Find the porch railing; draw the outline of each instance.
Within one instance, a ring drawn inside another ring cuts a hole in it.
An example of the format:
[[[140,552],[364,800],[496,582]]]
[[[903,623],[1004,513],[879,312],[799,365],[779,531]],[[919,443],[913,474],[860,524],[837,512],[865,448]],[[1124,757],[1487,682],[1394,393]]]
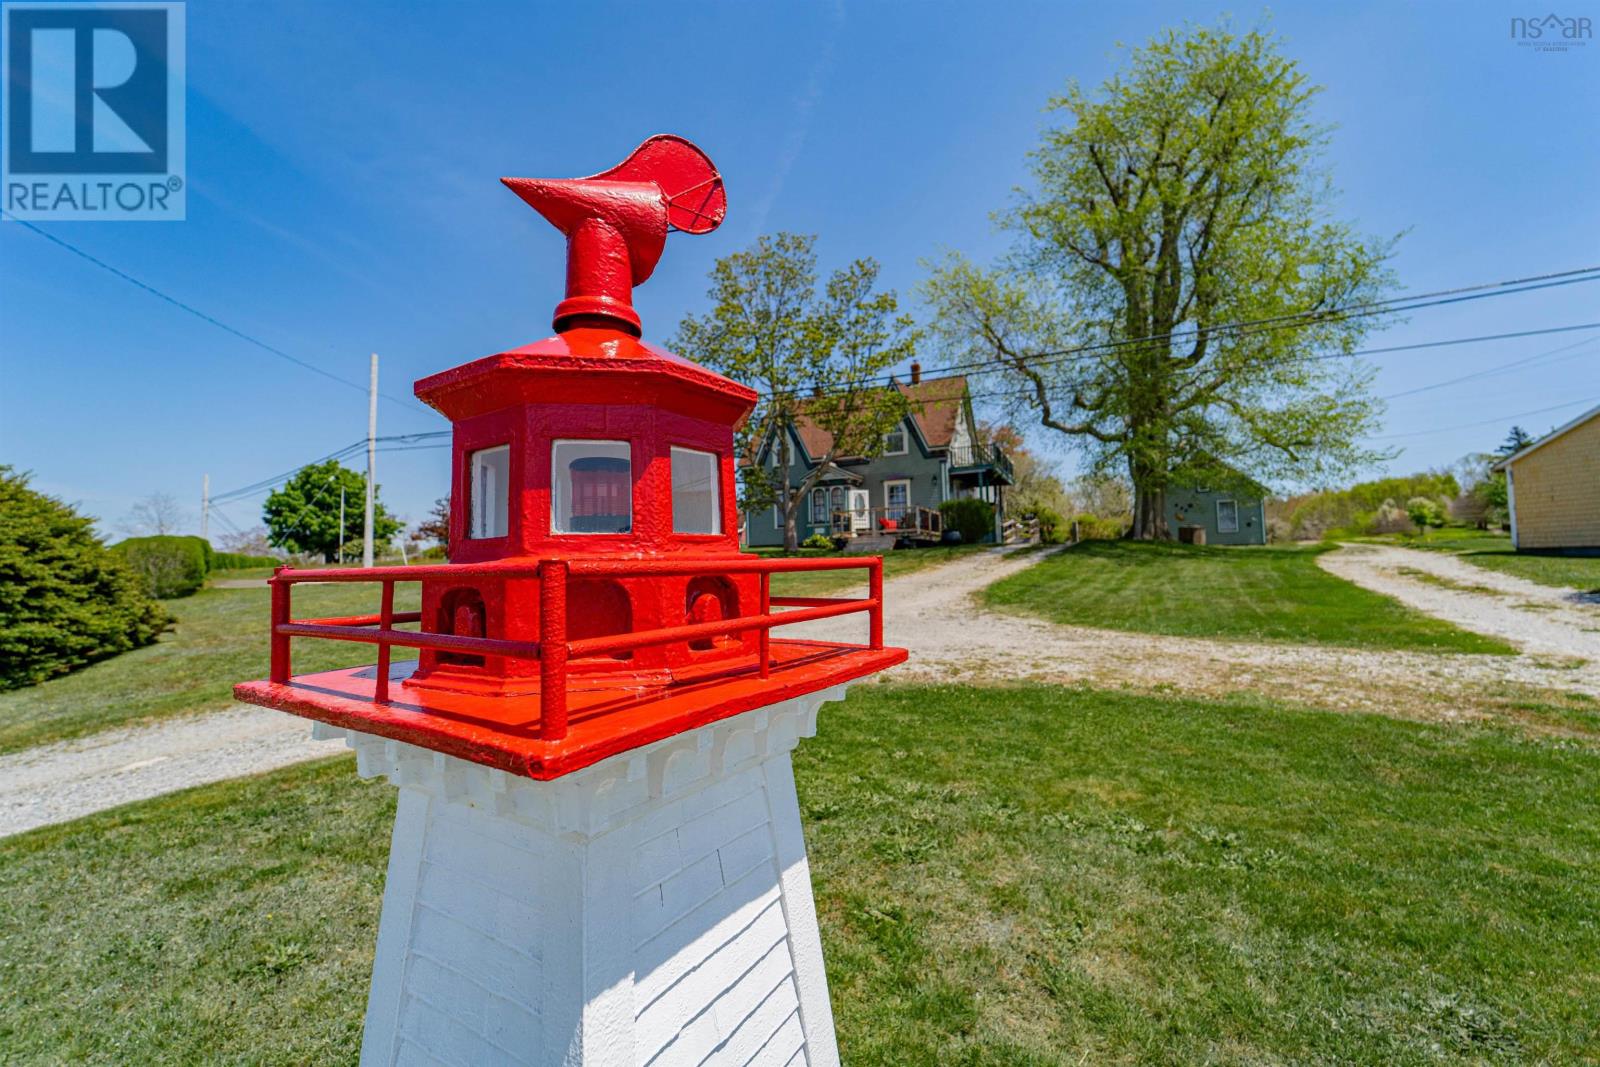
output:
[[[388,703],[391,649],[396,646],[539,662],[541,713],[538,736],[542,740],[560,740],[568,733],[567,668],[568,659],[758,631],[759,674],[770,677],[770,632],[775,627],[863,612],[869,617],[868,649],[882,649],[882,557],[838,558],[623,560],[595,559],[370,568],[278,569],[271,580],[270,681],[285,685],[291,678],[291,638],[316,638],[376,644],[378,653],[372,701]],[[752,573],[758,576],[758,613],[721,620],[573,640],[568,637],[567,584],[570,577],[634,578],[715,576]],[[395,612],[394,588],[397,583],[477,577],[536,579],[540,584],[540,640],[535,642],[396,629],[399,625],[422,622],[421,611]],[[295,585],[318,583],[380,583],[380,608],[376,614],[296,620],[292,616],[292,590]],[[865,598],[789,597],[771,595],[772,574],[861,568],[868,571],[869,595]]]
[[[1014,475],[1012,461],[1001,448],[991,445],[969,444],[952,447],[949,452],[950,464],[953,469],[968,469],[980,467],[990,467],[1003,474],[1007,481],[1011,481]]]
[[[942,516],[938,510],[918,505],[900,505],[888,507],[872,507],[850,511],[834,511],[831,517],[831,531],[833,536],[847,538],[855,535],[884,533],[882,519],[890,519],[896,523],[896,533],[921,534],[937,537],[943,535]],[[867,520],[858,526],[863,514]]]

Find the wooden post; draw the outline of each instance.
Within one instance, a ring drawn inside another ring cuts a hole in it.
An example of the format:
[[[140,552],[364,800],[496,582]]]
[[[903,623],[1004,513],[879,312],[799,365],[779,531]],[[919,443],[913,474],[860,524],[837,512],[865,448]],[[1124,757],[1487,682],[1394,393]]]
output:
[[[284,684],[289,680],[291,667],[290,652],[290,636],[278,633],[278,626],[290,622],[290,583],[276,575],[269,581],[271,605],[270,610],[271,621],[269,678],[274,684]]]
[[[378,703],[387,703],[389,698],[389,674],[391,647],[386,641],[378,645],[378,656],[374,692],[374,700]],[[382,584],[382,594],[380,612],[380,630],[387,631],[393,627],[394,580],[384,580]]]
[[[566,619],[568,566],[564,561],[548,560],[539,566],[540,598],[540,658],[541,712],[540,739],[545,740],[560,740],[567,734],[567,703],[566,674],[567,648]]]

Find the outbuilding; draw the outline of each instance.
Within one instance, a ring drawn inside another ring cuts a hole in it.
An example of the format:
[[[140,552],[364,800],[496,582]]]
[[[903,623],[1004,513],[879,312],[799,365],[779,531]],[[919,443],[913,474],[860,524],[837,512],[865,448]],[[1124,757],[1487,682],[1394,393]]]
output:
[[[1505,471],[1513,546],[1520,551],[1569,552],[1583,554],[1600,553],[1600,406],[1596,406],[1495,465],[1494,470]]]

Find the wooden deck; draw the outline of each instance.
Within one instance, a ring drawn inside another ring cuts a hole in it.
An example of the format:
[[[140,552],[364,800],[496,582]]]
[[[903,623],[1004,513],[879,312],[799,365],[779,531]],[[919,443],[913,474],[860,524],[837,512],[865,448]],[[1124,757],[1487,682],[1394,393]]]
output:
[[[894,536],[895,540],[936,543],[943,539],[942,515],[939,511],[917,505],[901,507],[879,507],[833,512],[830,525],[833,538],[846,540],[865,537]],[[893,530],[888,529],[886,520],[896,524]]]

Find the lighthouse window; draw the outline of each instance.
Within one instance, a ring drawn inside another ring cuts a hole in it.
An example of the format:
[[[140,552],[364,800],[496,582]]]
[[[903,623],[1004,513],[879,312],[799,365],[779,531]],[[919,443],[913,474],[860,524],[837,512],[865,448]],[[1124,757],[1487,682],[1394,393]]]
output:
[[[552,529],[558,533],[603,534],[628,533],[631,529],[631,450],[627,441],[557,440],[552,446]]]
[[[476,539],[505,537],[508,532],[509,446],[499,446],[474,452],[469,457],[470,485],[468,537]]]
[[[673,527],[675,533],[700,534],[714,534],[722,531],[718,503],[717,458],[714,454],[674,447],[670,451],[671,462]]]

